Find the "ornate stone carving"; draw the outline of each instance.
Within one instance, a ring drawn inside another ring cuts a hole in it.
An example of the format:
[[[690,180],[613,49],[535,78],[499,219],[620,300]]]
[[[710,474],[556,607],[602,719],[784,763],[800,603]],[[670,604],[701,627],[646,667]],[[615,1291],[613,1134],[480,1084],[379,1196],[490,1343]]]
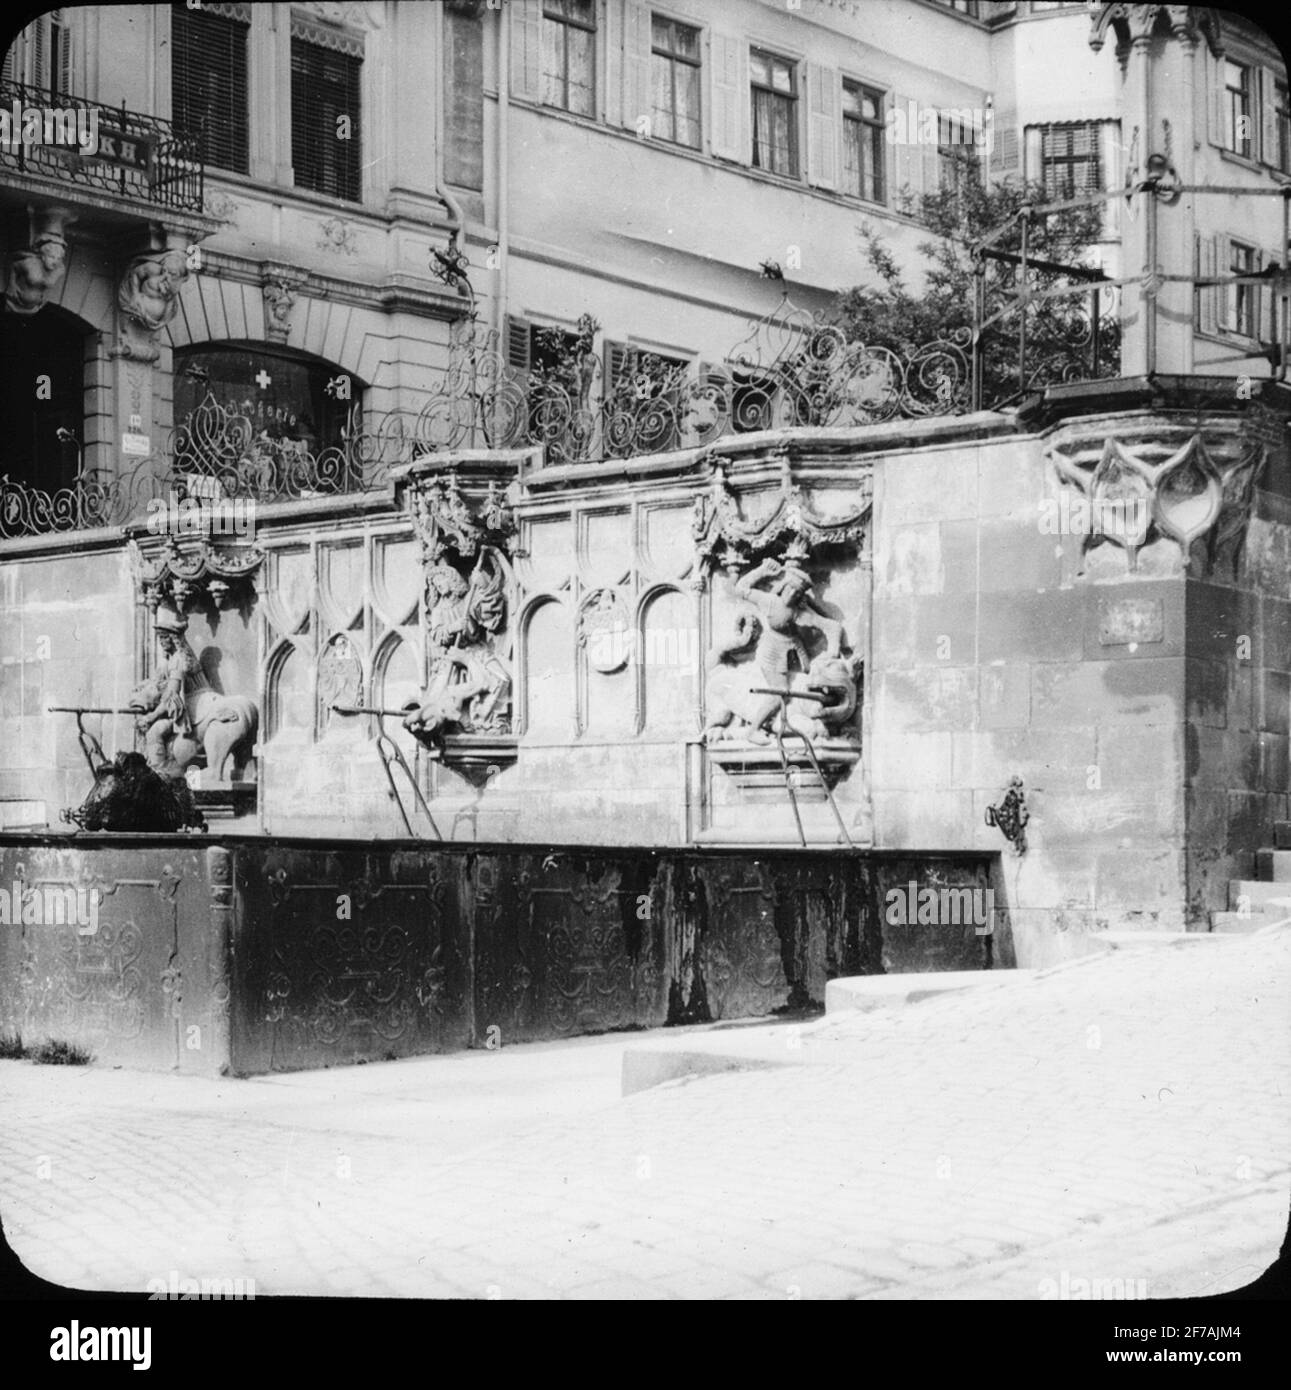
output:
[[[338,218],[328,218],[321,224],[317,243],[318,249],[335,252],[346,255],[355,255],[357,250],[353,228]]]
[[[512,670],[507,609],[514,584],[508,556],[515,539],[515,522],[495,479],[489,479],[482,495],[468,504],[454,472],[443,478],[414,479],[407,500],[421,544],[426,576],[426,626],[429,680],[418,707],[405,718],[405,727],[443,751],[445,735],[475,735],[493,738],[511,733]],[[506,756],[508,750],[498,745],[496,756]]]
[[[153,621],[161,656],[156,675],[140,684],[127,699],[127,707],[136,713],[138,729],[144,734],[149,767],[171,781],[183,780],[187,769],[203,755],[208,773],[219,782],[246,762],[258,727],[258,707],[247,697],[220,694],[213,689],[185,636],[189,620],[173,610],[159,609]]]
[[[1167,538],[1179,544],[1185,568],[1191,566],[1193,542],[1206,539],[1206,570],[1212,569],[1221,546],[1235,539],[1234,566],[1238,561],[1257,482],[1267,460],[1272,428],[1258,408],[1228,430],[1192,431],[1172,450],[1169,428],[1134,436],[1132,445],[1119,437],[1104,438],[1100,448],[1077,428],[1066,432],[1047,451],[1061,481],[1073,491],[1060,501],[1059,515],[1066,514],[1067,524],[1054,529],[1082,535],[1081,555],[1105,541],[1126,551],[1129,571],[1136,572],[1139,550],[1157,538]]]
[[[4,302],[7,311],[27,317],[38,312],[59,289],[66,273],[67,255],[66,225],[71,219],[71,213],[55,208],[37,218],[29,248],[12,251]]]
[[[854,510],[840,517],[823,517],[817,514],[801,488],[793,482],[787,457],[781,459],[782,475],[779,499],[773,509],[759,522],[744,519],[736,497],[728,485],[721,459],[713,455],[708,493],[696,497],[692,525],[701,574],[720,566],[733,576],[747,564],[752,554],[795,539],[808,546],[854,543],[862,539],[868,529],[872,500],[872,476],[867,472],[860,478]]]
[[[1222,53],[1219,21],[1213,8],[1180,4],[1132,3],[1102,4],[1091,17],[1090,46],[1094,51],[1101,51],[1110,28],[1116,37],[1118,57],[1123,57],[1134,42],[1145,42],[1164,30],[1172,37],[1194,44],[1204,36],[1216,57]]]
[[[178,306],[178,294],[188,275],[188,265],[185,253],[174,246],[163,251],[146,253],[133,258],[122,277],[118,291],[118,306],[123,315],[149,332],[155,332],[166,326],[173,318]]]
[[[135,581],[144,602],[154,614],[163,604],[184,615],[206,604],[220,612],[247,606],[252,596],[257,575],[264,560],[264,552],[254,544],[219,546],[205,537],[182,540],[173,537],[147,547],[132,539],[128,548]]]
[[[592,593],[580,612],[578,642],[585,652],[589,663],[598,672],[608,674],[622,670],[627,663],[630,651],[629,637],[631,626],[629,615],[614,590],[602,587]]]
[[[296,286],[282,278],[266,280],[262,288],[265,305],[265,335],[270,342],[286,343],[290,332],[292,311],[296,301]]]
[[[709,650],[706,695],[708,722],[704,735],[709,744],[734,739],[760,744],[768,743],[783,711],[791,729],[812,741],[833,737],[852,719],[858,704],[857,664],[843,654],[844,624],[825,613],[813,591],[811,577],[802,566],[806,548],[792,546],[784,563],[768,557],[736,581],[735,591],[747,608],[737,619],[734,637]],[[733,658],[753,645],[753,660],[737,664]],[[824,638],[824,647],[812,654],[812,630]]]

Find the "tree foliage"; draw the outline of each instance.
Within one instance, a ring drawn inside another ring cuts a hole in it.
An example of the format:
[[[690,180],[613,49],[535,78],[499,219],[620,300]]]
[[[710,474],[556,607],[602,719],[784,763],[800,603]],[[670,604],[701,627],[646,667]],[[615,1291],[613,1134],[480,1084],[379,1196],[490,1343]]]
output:
[[[956,177],[937,191],[906,199],[905,210],[926,224],[933,236],[918,245],[926,261],[922,287],[912,290],[884,240],[867,224],[858,229],[873,278],[840,294],[837,306],[840,324],[849,339],[905,354],[945,338],[967,346],[971,340],[976,245],[1003,227],[1005,232],[991,244],[997,250],[1019,254],[1022,240],[1021,209],[1029,206],[1028,258],[1072,266],[1092,266],[1090,250],[1100,238],[1102,207],[1076,208],[1041,216],[1047,200],[1043,188],[1035,184],[983,184],[977,159],[968,150],[957,158]],[[1089,293],[1068,297],[1032,300],[1025,309],[1014,307],[982,332],[984,404],[1001,403],[1019,393],[1018,336],[1024,313],[1027,333],[1026,386],[1094,376]],[[989,258],[985,263],[985,321],[989,321],[1016,295],[1020,283],[1016,266]],[[1098,376],[1115,376],[1119,366],[1119,335],[1109,291],[1102,291]],[[1077,278],[1031,268],[1027,276],[1032,290],[1079,284]]]

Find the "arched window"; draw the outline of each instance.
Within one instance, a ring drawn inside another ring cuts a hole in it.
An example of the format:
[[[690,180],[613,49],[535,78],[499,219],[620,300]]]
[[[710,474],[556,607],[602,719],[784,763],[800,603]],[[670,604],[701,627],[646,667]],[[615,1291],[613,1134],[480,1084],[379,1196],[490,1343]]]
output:
[[[4,471],[12,480],[50,493],[74,485],[85,436],[84,398],[87,324],[55,305],[46,305],[32,315],[0,314],[0,426],[4,435]]]
[[[311,454],[342,445],[342,432],[352,409],[361,402],[363,384],[351,374],[323,360],[288,349],[266,349],[263,344],[227,342],[186,347],[175,351],[174,382],[174,420],[181,426],[209,394],[225,411],[248,418],[258,433],[262,431],[271,439],[297,442]]]

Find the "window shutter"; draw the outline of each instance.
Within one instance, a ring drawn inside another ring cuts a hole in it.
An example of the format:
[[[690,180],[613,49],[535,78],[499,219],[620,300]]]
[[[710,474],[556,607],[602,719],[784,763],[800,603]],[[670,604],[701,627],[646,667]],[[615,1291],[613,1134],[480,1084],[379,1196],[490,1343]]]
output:
[[[32,39],[30,83],[37,88],[46,88],[49,82],[48,63],[48,32],[50,21],[49,16],[45,15],[37,19],[31,27]]]
[[[72,36],[66,12],[62,12],[56,30],[59,39],[56,56],[55,79],[58,92],[63,95],[70,95],[73,91]]]
[[[1223,59],[1213,56],[1207,47],[1203,47],[1203,52],[1206,54],[1209,138],[1211,143],[1222,147],[1226,144],[1224,103],[1225,95]]]
[[[1019,143],[1015,115],[1011,114],[1001,120],[997,120],[994,136],[993,149],[988,156],[988,165],[991,181],[1003,181],[1017,176],[1019,165]]]
[[[1231,285],[1222,285],[1215,288],[1215,316],[1217,328],[1221,330],[1231,330],[1233,326],[1230,305],[1235,303],[1236,297],[1230,293]],[[1214,267],[1214,274],[1227,276],[1231,274],[1231,250],[1229,238],[1221,235],[1210,239],[1212,248],[1211,254]]]
[[[531,345],[532,335],[530,322],[522,317],[508,315],[506,323],[506,353],[508,366],[523,372],[529,372],[531,364]]]
[[[838,185],[841,97],[841,80],[838,71],[816,64],[808,63],[807,70],[809,110],[807,171],[809,183],[834,190]]]
[[[604,344],[604,396],[607,401],[612,398],[621,376],[629,368],[631,350],[628,344],[606,340]]]
[[[1043,157],[1043,128],[1038,126],[1027,126],[1024,133],[1023,160],[1021,174],[1024,182],[1042,183],[1044,178]]]
[[[541,0],[513,0],[508,7],[511,27],[511,90],[513,95],[528,100],[539,101],[541,88],[542,20]]]
[[[622,114],[622,125],[635,131],[640,117],[651,117],[653,112],[650,82],[650,71],[652,40],[652,26],[651,13],[647,7],[636,0],[626,0],[624,15]]]
[[[1259,158],[1266,164],[1276,167],[1278,160],[1278,137],[1276,107],[1276,75],[1272,70],[1264,68],[1259,70],[1258,91],[1260,135]]]
[[[911,199],[911,211],[917,212],[918,199],[923,191],[923,168],[919,141],[921,137],[921,114],[917,103],[903,94],[893,93],[890,98],[894,120],[889,124],[897,138],[894,144],[894,168],[893,189],[895,206],[902,207],[907,197]],[[913,112],[914,117],[913,126],[910,117]]]
[[[922,170],[922,186],[925,193],[934,194],[941,190],[941,162],[937,142],[924,142],[921,131],[921,139],[918,148]]]
[[[750,100],[750,89],[747,77],[746,51],[742,42],[732,36],[714,33],[711,40],[712,154],[716,157],[748,163],[750,158],[748,143],[744,135],[746,109]]]
[[[7,83],[19,83],[22,77],[20,57],[24,42],[23,34],[19,34],[14,38],[12,43],[5,53],[0,71],[0,79]]]

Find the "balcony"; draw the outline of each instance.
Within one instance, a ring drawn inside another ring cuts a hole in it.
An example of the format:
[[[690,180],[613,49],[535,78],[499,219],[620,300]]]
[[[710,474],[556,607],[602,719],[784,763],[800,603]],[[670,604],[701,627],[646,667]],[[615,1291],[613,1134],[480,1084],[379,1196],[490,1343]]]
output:
[[[79,187],[150,208],[176,213],[202,213],[204,171],[197,134],[177,130],[170,122],[121,107],[110,108],[81,98],[0,80],[0,109],[6,113],[40,111],[43,123],[45,112],[57,112],[60,127],[74,120],[76,129],[92,135],[97,129],[97,147],[93,154],[84,154],[65,132],[59,135],[60,143],[28,142],[0,143],[0,182],[18,184],[23,175],[38,183],[51,182],[63,189]]]

